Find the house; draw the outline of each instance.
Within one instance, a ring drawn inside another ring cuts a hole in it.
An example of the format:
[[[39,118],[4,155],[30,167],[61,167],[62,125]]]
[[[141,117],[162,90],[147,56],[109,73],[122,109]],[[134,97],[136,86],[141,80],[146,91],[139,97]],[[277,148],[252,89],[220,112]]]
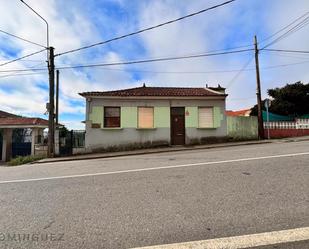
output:
[[[38,118],[32,118],[24,117],[9,113],[8,112],[0,111],[0,161],[10,161],[11,157],[29,155],[35,155],[35,144],[39,143],[43,135],[43,130],[48,127],[48,121],[44,119]],[[16,134],[19,135],[21,136],[16,136]],[[27,139],[24,138],[27,137]]]
[[[239,116],[249,117],[251,113],[251,109],[241,109],[243,110],[234,111],[228,110],[224,113],[226,113],[226,116],[236,117]]]
[[[206,140],[210,137],[226,137],[227,131],[225,113],[225,100],[227,96],[223,89],[215,90],[215,88],[190,88],[168,87],[146,87],[145,84],[141,87],[111,91],[95,92],[84,92],[79,94],[86,99],[86,130],[85,145],[88,151],[115,146],[123,146],[135,144],[149,144],[158,145],[162,144],[177,145],[191,144]]]

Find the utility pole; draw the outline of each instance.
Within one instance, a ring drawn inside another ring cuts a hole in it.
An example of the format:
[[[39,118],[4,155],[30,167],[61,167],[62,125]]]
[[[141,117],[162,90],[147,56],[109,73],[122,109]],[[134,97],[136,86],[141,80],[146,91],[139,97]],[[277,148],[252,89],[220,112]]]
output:
[[[257,89],[257,93],[256,91],[257,97],[258,115],[258,131],[259,139],[264,139],[264,129],[262,112],[262,108],[261,89],[260,81],[259,62],[259,51],[258,49],[257,38],[255,34],[254,38],[255,56],[256,73]]]
[[[47,47],[46,45],[47,53],[47,58],[49,77],[49,101],[48,105],[49,117],[48,130],[49,128],[48,135],[48,152],[47,150],[48,157],[53,157],[54,155],[55,148],[54,143],[55,136],[54,135],[55,129],[54,120],[55,116],[54,111],[54,68],[55,70],[54,63],[54,48],[49,46],[49,25],[46,19],[44,18],[35,10],[28,4],[24,0],[20,0],[23,4],[39,17],[42,21],[43,20],[46,25],[46,39]]]
[[[59,119],[59,70],[56,70],[56,125],[58,125]]]
[[[48,62],[49,80],[49,122],[48,129],[49,127],[48,136],[48,157],[53,157],[54,155],[54,133],[55,129],[54,120],[55,115],[54,110],[54,68],[55,70],[54,61],[54,49],[53,47],[49,47],[49,58]]]

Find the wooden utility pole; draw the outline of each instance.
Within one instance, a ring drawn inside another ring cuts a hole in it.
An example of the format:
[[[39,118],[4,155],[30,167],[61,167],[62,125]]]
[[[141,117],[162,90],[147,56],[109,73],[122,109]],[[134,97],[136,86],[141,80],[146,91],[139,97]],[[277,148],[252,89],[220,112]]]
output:
[[[257,97],[258,115],[258,131],[259,139],[264,139],[264,129],[262,112],[262,108],[261,89],[260,81],[259,62],[259,53],[257,41],[257,37],[255,35],[254,38],[255,56],[256,73],[257,87],[257,93],[256,91]]]
[[[49,127],[48,136],[48,157],[53,157],[54,155],[54,131],[55,127],[54,122],[55,115],[54,110],[54,71],[55,68],[54,65],[54,49],[53,47],[49,47],[49,58],[48,62],[49,80],[49,122],[48,129]]]
[[[59,70],[56,70],[56,125],[58,125],[59,119]]]

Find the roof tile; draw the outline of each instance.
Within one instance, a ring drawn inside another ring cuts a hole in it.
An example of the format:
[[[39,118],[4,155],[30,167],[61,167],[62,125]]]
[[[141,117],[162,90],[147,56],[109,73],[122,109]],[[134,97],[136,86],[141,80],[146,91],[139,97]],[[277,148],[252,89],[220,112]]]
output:
[[[218,96],[226,96],[226,94],[222,93],[206,88],[188,88],[182,87],[184,88],[174,87],[148,87],[145,86],[141,87],[133,88],[111,91],[105,91],[99,92],[97,91],[80,93],[80,95],[84,97],[99,96],[104,96],[127,97],[133,97],[131,96],[140,97],[147,96],[156,97],[154,96],[161,97],[195,97]]]
[[[34,118],[16,117],[9,117],[7,118],[0,118],[0,125],[28,125],[32,126],[33,125],[37,125],[48,126],[48,121],[44,119],[40,118]]]

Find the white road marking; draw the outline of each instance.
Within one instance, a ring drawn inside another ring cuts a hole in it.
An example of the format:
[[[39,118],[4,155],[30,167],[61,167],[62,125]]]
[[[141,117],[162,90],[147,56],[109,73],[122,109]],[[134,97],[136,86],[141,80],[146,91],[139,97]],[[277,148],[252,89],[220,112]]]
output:
[[[129,173],[146,171],[150,171],[163,169],[182,168],[187,167],[191,167],[205,165],[221,164],[228,163],[240,162],[260,160],[278,158],[287,157],[291,157],[309,155],[309,152],[304,152],[302,153],[284,154],[268,156],[245,158],[226,160],[209,162],[193,163],[191,164],[173,165],[157,167],[145,168],[126,170],[115,171],[107,172],[91,173],[87,174],[73,175],[58,176],[50,177],[37,178],[23,179],[10,180],[0,181],[0,184],[11,183],[29,182],[49,180],[63,179],[72,178],[76,178],[94,176],[109,175],[116,174]]]
[[[230,237],[221,238],[205,240],[188,242],[171,244],[152,246],[136,248],[134,249],[194,249],[234,249],[247,248],[277,244],[295,242],[309,240],[309,227],[300,228],[285,230],[277,231],[262,233],[246,235]]]

